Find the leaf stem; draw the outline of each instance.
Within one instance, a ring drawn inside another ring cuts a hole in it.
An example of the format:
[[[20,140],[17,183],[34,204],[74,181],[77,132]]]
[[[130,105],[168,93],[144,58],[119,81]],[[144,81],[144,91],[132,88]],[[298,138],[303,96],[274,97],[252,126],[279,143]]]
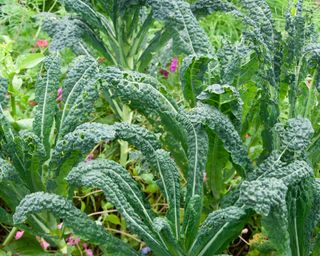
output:
[[[11,242],[14,236],[18,229],[17,227],[13,227],[9,234],[6,238],[2,245],[5,247],[6,246]]]
[[[126,166],[128,155],[128,151],[129,146],[128,142],[124,141],[120,141],[120,164],[124,167]],[[132,121],[133,113],[127,105],[123,105],[121,118],[123,119],[121,120],[130,124]]]

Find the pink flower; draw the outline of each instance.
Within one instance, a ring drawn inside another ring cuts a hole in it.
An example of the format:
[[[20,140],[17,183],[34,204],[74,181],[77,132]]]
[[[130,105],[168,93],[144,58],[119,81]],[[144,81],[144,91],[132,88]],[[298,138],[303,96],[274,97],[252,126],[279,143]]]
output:
[[[168,78],[169,74],[170,73],[166,70],[162,69],[160,69],[159,73],[165,77],[166,78]]]
[[[87,255],[88,256],[94,256],[93,251],[90,249],[85,249],[85,251]]]
[[[91,153],[87,155],[85,162],[89,162],[93,160],[94,158],[94,157],[93,153]]]
[[[50,246],[50,245],[47,241],[42,238],[38,237],[36,237],[39,242],[41,247],[45,250],[47,250]]]
[[[66,240],[68,245],[72,246],[77,245],[79,244],[80,240],[80,238],[75,237],[72,235],[70,235]]]
[[[92,250],[88,248],[88,244],[87,243],[83,243],[83,248],[84,248],[87,255],[88,256],[94,256]]]
[[[37,39],[36,45],[37,47],[44,48],[48,46],[48,41],[44,39],[39,39],[38,41]]]
[[[170,71],[172,72],[176,72],[178,64],[178,59],[177,58],[173,58],[170,65]]]
[[[24,235],[24,231],[17,231],[15,235],[15,240],[18,240]]]
[[[56,226],[59,228],[57,229],[61,230],[63,225],[63,222],[62,222]]]
[[[62,91],[63,93],[62,87],[59,87],[58,90],[58,95],[56,100],[57,102],[61,102],[62,100]]]

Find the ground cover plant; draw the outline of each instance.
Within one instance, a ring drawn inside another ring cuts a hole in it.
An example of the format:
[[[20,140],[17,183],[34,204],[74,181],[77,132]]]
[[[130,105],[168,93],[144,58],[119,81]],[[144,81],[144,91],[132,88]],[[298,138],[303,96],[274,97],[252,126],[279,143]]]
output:
[[[106,6],[103,1],[80,1],[65,0],[60,3],[76,15],[61,18],[47,14],[46,29],[53,38],[36,86],[36,104],[32,130],[12,128],[5,110],[11,107],[7,103],[7,80],[1,79],[1,180],[0,197],[3,202],[0,222],[15,226],[3,244],[10,251],[10,243],[18,228],[38,237],[43,246],[65,255],[76,253],[68,238],[71,233],[81,238],[88,256],[87,242],[98,247],[104,255],[200,255],[243,254],[243,247],[233,252],[230,245],[246,230],[250,229],[251,239],[249,255],[319,255],[319,241],[317,229],[319,218],[319,182],[317,178],[319,157],[319,125],[318,114],[319,52],[318,35],[310,17],[303,12],[303,1],[288,4],[285,31],[278,31],[274,23],[270,8],[264,0],[254,1],[242,0],[237,3],[226,1],[199,0],[190,5],[184,1],[112,1]],[[109,233],[74,205],[71,200],[75,190],[82,187],[100,189],[123,218],[129,231],[139,237],[147,247],[140,253],[137,248]],[[118,163],[95,152],[96,147],[105,147],[117,140],[128,143],[142,154],[143,168],[150,170],[157,179],[157,183],[166,204],[165,210],[159,213],[154,211],[136,178],[127,169],[127,155],[121,150]],[[226,12],[240,21],[243,28],[241,41],[224,41],[216,51],[198,21],[213,12]],[[88,122],[100,93],[123,122],[111,124]],[[173,89],[168,78],[169,72],[162,68],[157,76],[153,71],[169,53],[177,57],[172,59],[170,68],[173,73],[179,68],[181,89]],[[61,76],[60,49],[71,46],[75,53],[83,54],[74,60],[65,76]],[[141,121],[123,117],[123,113],[135,111],[145,118]],[[155,38],[144,37],[145,32],[155,31]],[[92,57],[97,54],[95,48],[107,61]]]

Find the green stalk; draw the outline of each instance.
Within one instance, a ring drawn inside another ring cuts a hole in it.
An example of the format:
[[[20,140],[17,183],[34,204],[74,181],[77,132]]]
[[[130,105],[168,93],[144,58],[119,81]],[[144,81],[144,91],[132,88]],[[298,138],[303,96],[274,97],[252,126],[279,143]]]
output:
[[[120,164],[125,167],[127,162],[128,154],[129,150],[128,142],[124,141],[120,141]],[[127,105],[123,105],[122,112],[122,121],[129,123],[133,122],[132,121],[133,113]]]
[[[13,227],[12,229],[6,238],[2,245],[4,247],[8,245],[12,240],[15,235],[15,233],[16,233],[18,229],[17,227]]]
[[[10,111],[12,118],[13,116],[14,121],[16,117],[16,103],[14,93],[14,89],[12,85],[13,84],[9,84],[8,90],[10,94],[10,99],[11,113]]]
[[[134,42],[129,52],[128,56],[133,56],[137,54],[140,47],[142,43],[145,38],[149,28],[151,25],[153,20],[152,19],[152,12],[151,12],[146,19],[143,24],[136,38],[133,40]]]
[[[300,72],[302,65],[302,61],[303,63],[304,56],[302,56],[299,60],[298,65],[295,69],[295,80],[293,84],[290,89],[289,96],[289,101],[290,105],[289,112],[289,118],[294,118],[296,115],[296,109],[295,111],[296,104],[297,92],[299,84]]]

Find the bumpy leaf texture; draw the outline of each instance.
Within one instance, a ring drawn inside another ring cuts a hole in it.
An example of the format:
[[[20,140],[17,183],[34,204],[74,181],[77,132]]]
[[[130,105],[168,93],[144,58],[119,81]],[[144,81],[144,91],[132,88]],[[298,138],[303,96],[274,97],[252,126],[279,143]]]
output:
[[[176,166],[169,153],[161,149],[156,137],[156,136],[145,129],[136,125],[130,125],[126,123],[119,123],[114,125],[116,132],[116,138],[127,141],[139,149],[144,155],[146,159],[157,172],[160,177],[160,187],[168,203],[169,207],[167,215],[168,220],[171,221],[173,230],[177,240],[179,239],[180,225],[180,192],[179,173]]]
[[[278,123],[275,128],[278,134],[279,134],[280,140],[282,147],[294,152],[298,152],[305,151],[309,145],[314,132],[311,122],[307,119],[299,117],[294,119],[289,119],[285,125]]]
[[[197,98],[197,99],[204,103],[215,107],[228,116],[235,127],[239,131],[241,127],[242,115],[242,110],[243,102],[240,95],[239,91],[234,87],[226,84],[225,85],[216,84],[208,86],[205,90],[203,90]]]
[[[174,48],[177,53],[180,52],[190,55],[212,55],[213,50],[207,35],[201,27],[196,19],[193,15],[189,4],[182,0],[175,0],[171,1],[167,0],[147,0],[147,3],[152,7],[154,19],[155,18],[165,22],[166,28],[171,31],[174,41]]]
[[[212,60],[209,58],[204,56],[198,57],[190,56],[184,59],[180,71],[180,78],[185,99],[189,102],[190,106],[194,107],[196,104],[196,97],[202,92],[205,87],[204,78],[208,67],[208,63]]]
[[[102,226],[98,225],[87,217],[88,216],[72,205],[72,203],[59,196],[53,194],[38,192],[26,196],[19,204],[13,217],[15,225],[18,225],[24,223],[30,215],[39,213],[43,211],[50,211],[58,218],[62,219],[66,227],[72,228],[74,234],[80,237],[84,240],[88,240],[107,248],[111,255],[125,256],[126,255],[139,255],[137,253],[122,241],[107,233]]]
[[[89,151],[93,149],[94,146],[101,142],[105,143],[110,141],[114,139],[116,134],[114,130],[111,126],[107,127],[105,125],[97,123],[86,123],[77,127],[74,131],[69,133],[63,137],[63,139],[59,140],[52,154],[52,158],[50,164],[50,170],[49,177],[54,180],[59,174],[60,169],[63,164],[67,164],[69,167],[69,169],[82,160],[85,155],[89,153]]]
[[[197,236],[189,250],[188,255],[209,256],[222,251],[239,232],[243,227],[248,220],[249,215],[244,209],[232,206],[227,208],[219,210],[209,214],[198,233]]]
[[[248,157],[247,150],[244,146],[241,139],[239,134],[230,121],[227,117],[215,108],[204,104],[199,104],[199,106],[192,111],[191,116],[194,119],[206,126],[211,130],[221,139],[224,144],[225,149],[230,153],[231,159],[237,168],[241,176],[245,177],[248,172],[252,171],[252,165],[250,160]]]
[[[122,71],[117,68],[108,68],[103,71],[103,80],[107,81],[102,85],[106,95],[109,95],[111,90],[113,98],[120,98],[122,102],[128,104],[132,109],[137,110],[148,118],[153,124],[158,125],[171,135],[172,140],[175,142],[175,149],[169,150],[175,155],[173,155],[177,163],[181,162],[181,157],[184,161],[186,158],[184,149],[186,148],[187,142],[186,133],[184,129],[177,119],[178,114],[179,116],[178,108],[175,103],[166,95],[164,86],[155,79],[147,75],[135,72]],[[174,152],[178,150],[178,155]],[[184,163],[181,164],[185,167]]]
[[[68,17],[60,18],[53,14],[48,13],[40,15],[40,18],[44,19],[43,26],[43,30],[48,33],[52,40],[49,46],[49,51],[54,52],[68,48],[72,49],[75,52],[79,54],[84,53],[84,49],[81,46],[81,44],[84,44],[83,41],[84,34],[90,32],[89,28],[85,24],[79,20]]]
[[[183,226],[184,231],[186,240],[185,245],[188,248],[191,242],[194,238],[196,234],[199,224],[201,215],[202,207],[203,183],[203,176],[205,171],[205,167],[207,159],[208,149],[208,137],[206,132],[202,124],[189,119],[187,115],[180,112],[180,116],[178,118],[180,122],[183,126],[187,133],[188,143],[188,147],[187,151],[188,159],[187,185],[186,204],[185,208],[186,208],[185,216]]]
[[[80,186],[101,188],[110,202],[119,210],[126,220],[128,228],[143,238],[149,246],[164,255],[169,255],[166,251],[166,247],[161,238],[154,228],[153,223],[154,217],[146,200],[142,194],[139,188],[126,169],[115,162],[107,160],[100,159],[87,162],[81,163],[70,172],[67,178],[67,181],[74,186]]]
[[[7,104],[8,99],[7,98],[8,83],[7,79],[0,77],[0,106],[1,104],[2,108],[5,108]]]
[[[33,124],[33,129],[35,134],[40,138],[41,142],[45,147],[48,153],[50,147],[49,142],[49,138],[52,128],[57,107],[56,100],[57,93],[59,85],[60,73],[60,58],[56,54],[47,57],[44,61],[44,67],[45,71],[43,75],[39,77],[36,86],[36,92],[35,99],[38,104],[36,107],[35,116]]]
[[[63,136],[72,131],[79,125],[88,119],[88,115],[93,111],[94,103],[98,96],[98,92],[96,85],[99,78],[98,73],[99,73],[98,64],[93,58],[86,56],[81,56],[76,58],[73,62],[65,80],[63,81],[62,90],[62,98],[63,104],[60,121],[58,139],[62,138]]]
[[[199,17],[204,16],[206,16],[214,12],[221,11],[226,12],[230,12],[236,9],[236,7],[231,3],[227,1],[221,0],[201,0],[197,1],[191,5],[191,9],[194,14],[195,15]]]

